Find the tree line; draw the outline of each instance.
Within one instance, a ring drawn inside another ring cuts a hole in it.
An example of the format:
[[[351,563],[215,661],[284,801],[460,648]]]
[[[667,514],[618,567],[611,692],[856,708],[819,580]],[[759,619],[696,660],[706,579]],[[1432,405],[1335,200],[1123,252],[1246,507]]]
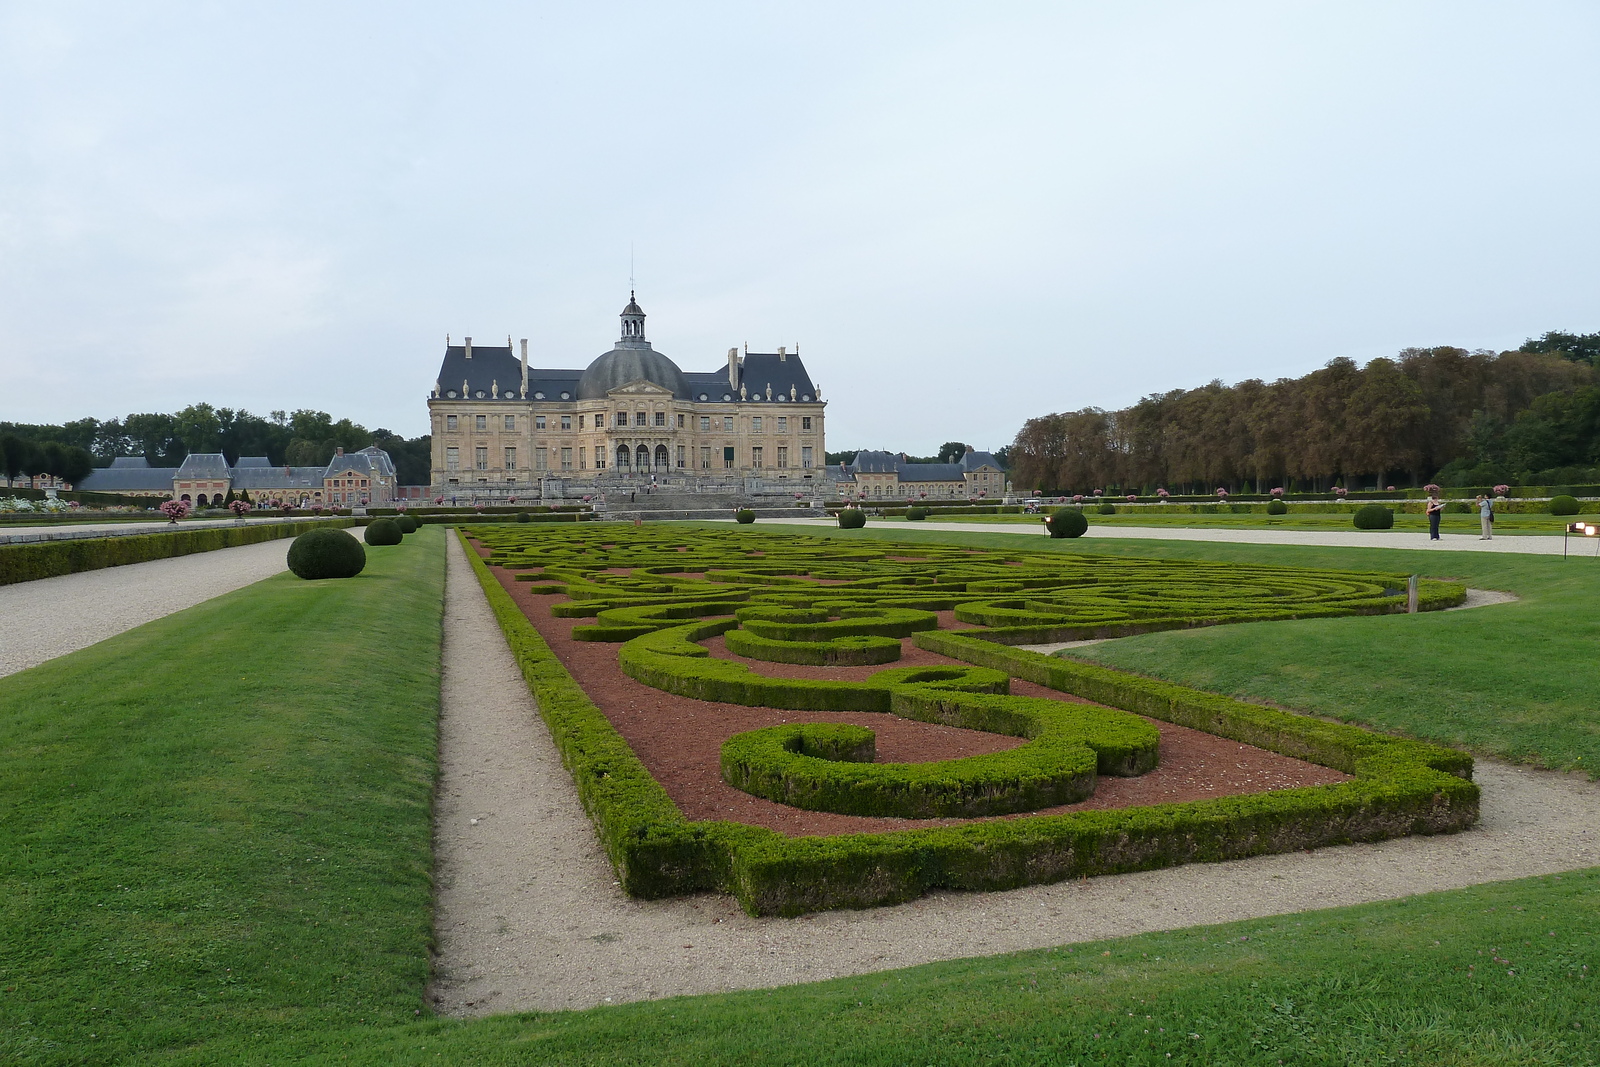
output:
[[[1113,411],[1092,407],[1028,419],[1008,452],[1014,485],[1047,491],[1210,492],[1217,488],[1263,492],[1278,485],[1293,491],[1325,491],[1338,484],[1353,489],[1435,480],[1444,485],[1573,484],[1600,480],[1600,333],[1580,335],[1552,332],[1501,354],[1450,347],[1410,348],[1361,366],[1344,357],[1299,378],[1222,384],[1149,395],[1130,407]]]
[[[107,466],[117,457],[144,456],[152,466],[176,467],[191,453],[222,453],[232,465],[242,456],[265,456],[276,466],[322,466],[330,462],[339,447],[351,452],[375,444],[392,455],[400,484],[428,484],[431,474],[430,435],[407,439],[384,428],[369,430],[347,418],[335,420],[326,412],[304,409],[288,412],[276,410],[263,417],[247,411],[199,403],[173,413],[140,413],[107,420],[84,418],[58,425],[40,425],[0,422],[0,468],[10,480],[22,475],[53,474],[75,484],[95,466]],[[64,456],[74,464],[71,475],[58,469]]]

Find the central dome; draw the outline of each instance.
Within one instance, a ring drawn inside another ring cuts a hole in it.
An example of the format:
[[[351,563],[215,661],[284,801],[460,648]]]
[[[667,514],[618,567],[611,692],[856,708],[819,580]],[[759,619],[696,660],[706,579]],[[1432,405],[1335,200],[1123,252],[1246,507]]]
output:
[[[613,389],[642,380],[650,382],[671,391],[677,399],[691,400],[690,388],[681,371],[671,359],[649,347],[623,347],[619,346],[595,359],[582,374],[577,387],[577,399],[582,400],[602,399]]]
[[[643,380],[670,390],[677,399],[691,400],[689,386],[680,369],[666,356],[654,350],[644,335],[645,315],[630,292],[630,301],[621,314],[622,327],[621,336],[616,346],[593,361],[582,374],[577,387],[578,400],[603,399],[613,389]]]

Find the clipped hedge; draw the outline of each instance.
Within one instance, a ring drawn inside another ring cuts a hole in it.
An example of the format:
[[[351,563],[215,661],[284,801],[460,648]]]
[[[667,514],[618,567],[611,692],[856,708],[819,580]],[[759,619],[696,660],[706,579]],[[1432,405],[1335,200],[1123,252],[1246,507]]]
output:
[[[723,780],[745,792],[804,809],[855,815],[910,818],[975,817],[1029,811],[1083,800],[1094,792],[1097,771],[1131,777],[1155,767],[1160,739],[1157,729],[1135,716],[1113,710],[1044,699],[934,692],[914,684],[893,689],[892,708],[901,717],[1030,738],[1026,745],[1004,752],[919,764],[873,763],[869,744],[838,745],[836,724],[785,724],[734,735],[720,749]],[[852,755],[834,755],[810,738],[817,731],[827,736],[835,747],[846,747]]]
[[[756,520],[756,513],[751,509],[743,508],[736,511],[735,515],[735,519],[738,524],[745,525],[753,524]]]
[[[346,528],[354,524],[350,519],[333,520],[165,530],[159,533],[0,545],[0,585],[173,557],[294,537],[316,528]]]
[[[813,641],[776,640],[762,637],[746,629],[732,629],[723,634],[727,649],[734,654],[765,661],[821,666],[842,666],[873,665],[896,661],[901,657],[901,642],[894,638],[866,635],[843,636],[829,640]]]
[[[405,533],[396,520],[389,518],[377,518],[370,521],[364,530],[363,539],[368,546],[389,546],[401,544]]]
[[[1088,530],[1088,521],[1079,509],[1060,509],[1046,518],[1044,524],[1050,537],[1058,539],[1080,537]]]
[[[1394,522],[1394,512],[1388,508],[1375,504],[1363,506],[1354,512],[1353,523],[1356,528],[1364,530],[1383,530],[1392,529]]]
[[[866,514],[861,508],[846,508],[838,511],[838,526],[843,529],[856,529],[863,528],[866,524]]]
[[[1580,504],[1575,497],[1568,495],[1558,495],[1551,499],[1549,505],[1549,514],[1563,516],[1577,515],[1580,510]]]
[[[751,914],[794,914],[828,908],[873,906],[912,899],[931,889],[994,890],[1069,878],[1466,828],[1477,819],[1478,788],[1470,782],[1471,756],[1001,645],[969,634],[918,631],[915,643],[974,665],[967,668],[892,668],[854,684],[759,678],[738,664],[710,659],[695,641],[735,625],[732,619],[698,621],[632,639],[618,654],[631,676],[653,675],[670,691],[704,699],[803,709],[889,710],[910,691],[942,701],[963,700],[961,690],[1005,692],[1011,674],[1112,707],[1199,728],[1346,771],[1355,777],[1344,783],[1177,804],[1008,818],[955,826],[866,834],[791,838],[760,828],[719,821],[689,822],[559,662],[476,554],[467,552],[626,893],[649,898],[712,890],[731,892]],[[602,537],[621,554],[646,546],[696,545],[693,534],[657,527],[645,531],[571,529],[576,551],[546,551],[545,575],[562,582],[590,577],[592,594],[634,581],[602,572],[623,557],[595,558],[582,539]],[[855,561],[881,560],[884,552],[853,543],[828,542],[827,556],[801,536],[780,539],[819,554],[811,570],[825,579],[848,576]],[[918,554],[943,573],[942,586],[964,590],[971,552],[897,545],[895,556]],[[819,591],[780,583],[764,587],[772,608],[817,612]],[[1389,576],[1372,575],[1367,586],[1339,577],[1338,596],[1387,610]],[[797,573],[774,549],[744,565],[752,579],[774,579]],[[1172,574],[1212,574],[1207,565],[1144,561],[1137,566],[1169,589]],[[924,597],[924,588],[910,575],[902,579],[871,578],[876,595]],[[1049,560],[1052,566],[1079,566],[1085,577],[1127,561]],[[718,533],[702,559],[722,558],[730,551],[728,533]],[[1004,585],[1029,582],[1027,567],[1009,566]],[[670,570],[697,570],[691,547]],[[1237,568],[1233,573],[1295,574],[1286,568]],[[667,573],[644,552],[637,565]],[[895,562],[868,573],[894,574],[905,566]],[[846,599],[848,591],[832,585],[825,596]]]

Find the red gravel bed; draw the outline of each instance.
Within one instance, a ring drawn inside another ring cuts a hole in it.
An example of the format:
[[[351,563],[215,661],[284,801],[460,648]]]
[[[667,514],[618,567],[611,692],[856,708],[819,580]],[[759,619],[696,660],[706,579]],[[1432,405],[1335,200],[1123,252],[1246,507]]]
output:
[[[871,713],[800,712],[693,700],[653,689],[625,675],[618,666],[617,644],[573,640],[571,628],[594,620],[553,618],[549,608],[567,597],[534,594],[509,571],[491,570],[564,665],[690,820],[721,819],[765,827],[792,836],[880,831],[955,824],[972,820],[876,818],[806,811],[748,795],[727,785],[720,777],[720,746],[732,734],[791,721],[849,722],[875,730],[879,762],[921,762],[1003,751],[1023,744],[1022,739]],[[1176,725],[1150,720],[1162,734],[1159,767],[1139,778],[1100,777],[1094,796],[1077,804],[1043,809],[1035,815],[1178,802],[1340,782],[1349,777],[1336,771]],[[859,679],[890,666],[950,665],[958,662],[918,648],[905,639],[901,661],[887,665],[827,668],[754,661],[730,654],[719,636],[704,643],[712,656],[747,664],[759,673],[774,677]],[[1012,679],[1012,694],[1074,702],[1076,698],[1018,679]],[[951,612],[940,612],[941,627],[955,626]]]

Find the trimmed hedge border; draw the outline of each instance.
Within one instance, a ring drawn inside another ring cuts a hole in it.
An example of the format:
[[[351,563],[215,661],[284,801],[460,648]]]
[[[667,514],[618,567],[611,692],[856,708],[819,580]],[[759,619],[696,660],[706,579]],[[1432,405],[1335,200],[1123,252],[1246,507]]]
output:
[[[690,822],[558,660],[462,534],[458,535],[626,893],[649,899],[712,890],[732,893],[748,913],[792,915],[830,908],[875,906],[908,901],[932,889],[995,890],[1094,875],[1469,828],[1478,818],[1479,789],[1470,781],[1472,758],[1455,750],[1379,734],[979,640],[969,634],[922,632],[912,638],[923,647],[1129,711],[1206,730],[1354,774],[1352,782],[1179,804],[994,820],[953,827],[791,839],[766,829],[719,821]],[[678,628],[631,641],[624,648],[672,634],[680,647],[649,650],[647,667],[667,673],[661,660],[691,662],[705,657],[688,633],[733,624],[727,620]],[[717,673],[708,688],[762,685]],[[768,680],[808,688],[826,684]],[[748,675],[741,665],[712,661]]]
[[[310,530],[324,528],[344,529],[356,524],[349,518],[314,521],[213,527],[136,535],[27,543],[0,546],[0,585],[4,585],[275,540],[295,537]]]

